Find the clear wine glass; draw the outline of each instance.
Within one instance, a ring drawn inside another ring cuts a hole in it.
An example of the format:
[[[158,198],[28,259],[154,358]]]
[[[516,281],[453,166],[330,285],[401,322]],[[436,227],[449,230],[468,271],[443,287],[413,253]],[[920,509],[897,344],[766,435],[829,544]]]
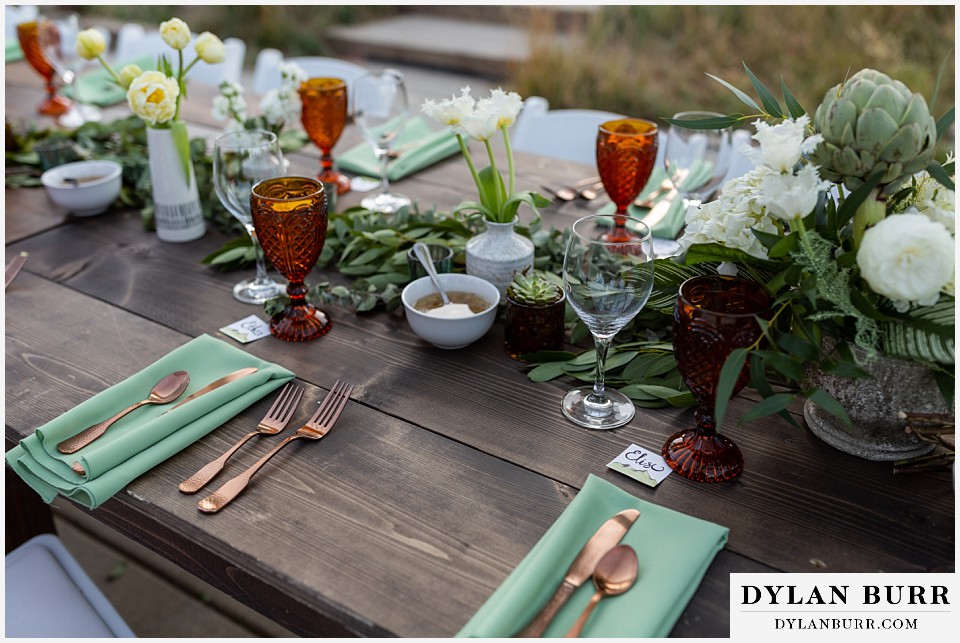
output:
[[[267,275],[263,250],[256,235],[251,212],[251,188],[262,180],[284,176],[285,172],[282,152],[276,135],[266,130],[241,130],[220,135],[214,142],[213,167],[215,190],[222,204],[233,216],[243,224],[253,243],[256,255],[256,276],[252,279],[246,279],[236,284],[233,289],[234,298],[244,303],[261,304],[284,293],[286,288]]]
[[[77,38],[81,30],[78,16],[72,13],[64,15],[41,15],[38,19],[38,42],[43,55],[62,79],[66,87],[71,88],[72,105],[59,119],[59,124],[64,127],[75,128],[87,122],[99,122],[102,118],[102,113],[97,107],[83,103],[80,94],[80,89],[77,78],[86,61],[76,52]]]
[[[732,151],[730,126],[705,129],[691,129],[672,122],[668,131],[664,155],[664,163],[667,175],[677,189],[686,207],[698,207],[703,202],[710,199],[728,173]],[[721,113],[701,111],[687,111],[674,114],[672,121],[708,121],[715,118],[725,118]]]
[[[405,126],[409,113],[408,99],[403,76],[398,70],[386,69],[380,74],[368,73],[356,79],[354,86],[354,121],[359,127],[364,137],[371,145],[380,166],[381,181],[379,193],[363,198],[360,205],[370,210],[388,214],[395,213],[402,207],[411,205],[409,197],[390,192],[387,165],[393,143]]]
[[[612,429],[628,423],[636,413],[633,402],[621,392],[605,387],[605,360],[608,349],[615,335],[640,312],[650,295],[653,284],[653,245],[651,230],[637,218],[625,216],[628,227],[637,235],[624,241],[610,241],[601,234],[604,216],[592,215],[580,219],[574,224],[566,245],[563,268],[563,281],[568,301],[593,335],[598,355],[594,386],[576,388],[567,393],[562,402],[562,410],[565,416],[579,425],[593,429]]]

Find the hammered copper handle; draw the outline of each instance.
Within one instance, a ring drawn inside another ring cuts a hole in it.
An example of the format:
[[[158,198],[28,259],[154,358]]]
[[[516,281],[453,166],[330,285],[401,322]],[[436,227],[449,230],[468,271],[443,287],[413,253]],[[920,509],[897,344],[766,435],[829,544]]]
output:
[[[259,431],[253,431],[246,435],[231,448],[216,459],[208,463],[199,470],[179,484],[178,488],[181,492],[189,494],[195,493],[214,478],[224,467],[227,460],[242,446],[253,437],[259,434]]]
[[[124,416],[143,405],[151,402],[148,400],[143,400],[128,407],[107,420],[91,426],[79,433],[59,443],[57,447],[58,451],[65,454],[69,454],[74,453],[92,442],[104,434],[111,425]]]
[[[564,580],[551,599],[534,620],[516,635],[516,637],[527,638],[532,638],[541,637],[544,632],[556,614],[577,588],[566,580]]]
[[[246,487],[255,473],[286,445],[296,439],[304,436],[298,433],[286,438],[248,469],[227,482],[215,492],[198,503],[198,508],[205,513],[216,513],[239,495]]]

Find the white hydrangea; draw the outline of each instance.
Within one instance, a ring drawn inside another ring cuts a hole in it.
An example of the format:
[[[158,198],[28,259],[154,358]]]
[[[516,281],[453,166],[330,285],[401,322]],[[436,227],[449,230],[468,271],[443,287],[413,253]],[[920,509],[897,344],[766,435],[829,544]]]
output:
[[[691,207],[686,213],[686,224],[684,233],[678,241],[684,251],[693,244],[714,243],[741,250],[749,255],[762,259],[767,259],[767,250],[752,233],[752,229],[776,235],[781,231],[774,220],[760,202],[758,198],[760,186],[772,170],[762,166],[726,183],[717,200],[702,204],[699,208]]]

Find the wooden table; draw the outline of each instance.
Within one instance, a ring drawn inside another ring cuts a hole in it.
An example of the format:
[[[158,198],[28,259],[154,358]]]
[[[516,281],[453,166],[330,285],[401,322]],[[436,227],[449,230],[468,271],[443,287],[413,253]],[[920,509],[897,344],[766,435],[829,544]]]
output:
[[[435,349],[414,336],[401,315],[380,311],[363,314],[328,306],[334,325],[330,334],[309,344],[289,344],[268,337],[242,348],[291,369],[308,390],[302,408],[317,402],[338,377],[357,384],[353,402],[324,444],[294,444],[232,505],[217,515],[200,514],[196,497],[177,493],[177,484],[252,428],[270,404],[267,398],[129,485],[91,514],[299,634],[445,637],[455,634],[524,557],[593,473],[648,501],[730,527],[730,538],[672,632],[673,636],[728,636],[730,572],[879,572],[952,571],[954,564],[954,493],[951,483],[922,476],[892,476],[890,463],[871,463],[841,453],[777,417],[746,423],[729,431],[744,453],[747,471],[737,483],[701,486],[673,475],[653,490],[606,469],[605,465],[631,441],[656,450],[675,429],[693,422],[691,409],[640,410],[628,426],[611,432],[591,432],[574,426],[560,415],[559,401],[572,382],[531,383],[504,351],[501,324],[472,346],[455,352]],[[143,229],[136,212],[114,210],[85,220],[58,211],[39,188],[6,192],[6,257],[28,250],[26,269],[6,291],[6,436],[14,442],[75,405],[141,369],[183,343],[260,310],[234,301],[230,288],[241,276],[206,269],[199,260],[228,239],[213,229],[197,242],[167,245]],[[463,159],[454,157],[395,186],[427,207],[448,208],[474,192]],[[581,179],[591,168],[518,154],[519,185],[535,189]],[[6,115],[32,119],[40,97],[38,78],[21,63],[6,66]],[[209,93],[194,90],[185,106],[193,135],[213,136],[220,127],[208,117]],[[543,214],[547,225],[566,226],[589,209],[568,203]],[[309,147],[291,157],[295,171],[316,172],[318,152]],[[261,442],[241,452],[231,471],[252,462],[267,446]],[[361,140],[350,126],[335,153]],[[738,398],[730,413],[737,418],[749,404]],[[358,203],[360,195],[341,197],[341,206]],[[108,110],[108,117],[128,114],[123,105]]]

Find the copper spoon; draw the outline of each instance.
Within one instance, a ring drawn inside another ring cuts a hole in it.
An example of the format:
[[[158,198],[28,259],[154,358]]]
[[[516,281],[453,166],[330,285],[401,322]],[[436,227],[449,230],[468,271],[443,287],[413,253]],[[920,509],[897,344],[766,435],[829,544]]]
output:
[[[638,575],[638,560],[634,549],[628,545],[618,545],[610,550],[599,560],[593,573],[593,580],[596,590],[590,601],[572,628],[566,633],[565,638],[578,637],[585,624],[595,607],[603,597],[619,595],[627,591],[634,583]]]
[[[177,398],[186,390],[190,380],[189,374],[185,371],[176,371],[166,376],[156,383],[147,398],[128,407],[107,420],[93,425],[79,433],[59,443],[57,449],[62,453],[68,454],[73,453],[86,446],[101,436],[113,423],[139,407],[148,404],[163,404],[171,402]]]

